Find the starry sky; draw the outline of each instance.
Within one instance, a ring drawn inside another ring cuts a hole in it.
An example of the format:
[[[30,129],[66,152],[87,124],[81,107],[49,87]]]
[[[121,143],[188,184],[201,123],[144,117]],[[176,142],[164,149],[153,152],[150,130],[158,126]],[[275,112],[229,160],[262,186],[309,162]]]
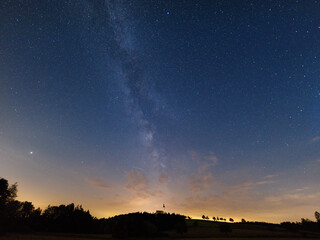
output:
[[[259,0],[205,1],[201,0],[175,1],[144,0],[134,1],[93,1],[28,0],[22,1],[1,0],[0,5],[0,176],[8,179],[10,183],[18,182],[18,199],[32,201],[35,206],[44,208],[48,205],[74,202],[82,205],[98,218],[136,211],[154,211],[166,204],[166,210],[198,218],[204,215],[240,219],[277,222],[288,220],[297,222],[301,217],[313,219],[313,212],[319,210],[320,184],[320,1],[307,0],[287,1]]]

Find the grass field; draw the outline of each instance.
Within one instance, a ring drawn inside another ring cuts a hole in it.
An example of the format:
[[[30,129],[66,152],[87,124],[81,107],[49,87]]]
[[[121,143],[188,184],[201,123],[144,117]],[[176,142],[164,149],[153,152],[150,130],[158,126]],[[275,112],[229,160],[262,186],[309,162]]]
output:
[[[19,234],[13,233],[15,234],[8,234],[4,236],[0,236],[0,240],[97,240],[108,239],[112,239],[112,238],[111,234],[106,234],[102,235],[96,234],[76,234],[50,233],[46,233],[26,234]]]
[[[155,238],[152,239],[176,239],[185,240],[189,239],[214,240],[224,240],[228,239],[237,240],[251,240],[255,239],[264,240],[272,240],[288,239],[292,240],[315,239],[320,240],[320,234],[315,232],[299,231],[290,231],[278,225],[273,224],[237,223],[222,223],[228,225],[230,232],[220,232],[221,223],[212,221],[198,220],[187,220],[188,231],[182,235],[177,233],[176,231],[167,231],[166,233],[169,237]],[[5,236],[0,236],[0,240],[92,240],[113,239],[111,234],[106,234],[102,235],[96,234],[73,234],[51,233],[20,234],[19,234],[8,234]],[[142,239],[140,238],[130,238],[133,239]]]
[[[0,237],[1,240],[93,240],[112,239],[110,235],[90,235],[82,234],[84,235],[64,234],[12,234],[11,235],[5,236]],[[283,240],[287,239],[294,240],[315,240],[320,238],[273,238],[275,237],[269,238],[239,238],[234,238],[236,237],[228,238],[194,238],[186,238],[182,237],[177,239],[182,240],[188,240],[192,239],[197,240],[195,239],[204,240],[231,240],[229,239],[236,240],[252,240],[256,239],[261,240]],[[177,238],[156,238],[153,240],[160,240],[175,239]]]

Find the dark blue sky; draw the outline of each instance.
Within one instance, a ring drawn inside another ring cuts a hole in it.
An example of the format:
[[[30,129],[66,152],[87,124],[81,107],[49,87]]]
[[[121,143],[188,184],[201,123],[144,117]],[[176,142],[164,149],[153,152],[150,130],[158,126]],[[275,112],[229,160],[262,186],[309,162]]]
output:
[[[31,200],[38,206],[69,201],[82,203],[100,217],[131,211],[153,211],[165,201],[171,210],[196,217],[205,213],[272,221],[297,220],[301,217],[311,217],[317,206],[315,201],[320,198],[319,178],[320,162],[320,1],[51,1],[15,1],[3,0],[0,5],[0,175],[12,182],[18,181],[21,200]]]

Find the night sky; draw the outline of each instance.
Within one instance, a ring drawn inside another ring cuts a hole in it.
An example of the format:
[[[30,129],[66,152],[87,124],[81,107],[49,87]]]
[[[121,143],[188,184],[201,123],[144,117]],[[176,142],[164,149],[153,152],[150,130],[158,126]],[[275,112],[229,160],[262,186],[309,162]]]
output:
[[[204,215],[229,218],[277,222],[288,220],[297,222],[301,217],[313,219],[313,212],[319,209],[320,183],[320,1],[303,0],[297,1],[234,0],[224,1],[163,1],[147,0],[125,1],[79,1],[41,0],[19,1],[1,0],[0,5],[0,176],[8,179],[10,183],[18,182],[18,200],[33,201],[35,206],[44,208],[50,204],[76,203],[91,211],[97,218],[135,211],[156,211],[166,204],[166,210],[198,218]]]

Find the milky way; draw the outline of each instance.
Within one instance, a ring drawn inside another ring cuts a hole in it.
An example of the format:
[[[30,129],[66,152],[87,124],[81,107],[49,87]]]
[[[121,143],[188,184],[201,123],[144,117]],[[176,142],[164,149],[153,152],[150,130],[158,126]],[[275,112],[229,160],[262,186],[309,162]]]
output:
[[[129,114],[133,119],[134,123],[139,128],[141,141],[150,151],[147,161],[154,161],[154,167],[159,168],[165,168],[164,157],[160,156],[160,152],[157,147],[154,138],[156,134],[157,128],[155,124],[150,118],[155,117],[160,114],[164,114],[163,108],[165,104],[159,100],[159,97],[154,90],[152,84],[152,79],[147,78],[141,62],[138,50],[135,49],[134,31],[135,27],[133,23],[129,21],[126,7],[130,9],[131,3],[127,7],[124,2],[118,1],[107,1],[107,7],[108,11],[109,23],[113,30],[115,43],[114,52],[114,56],[117,70],[115,74],[116,80],[119,81],[119,85],[125,97],[124,102],[127,108]]]

